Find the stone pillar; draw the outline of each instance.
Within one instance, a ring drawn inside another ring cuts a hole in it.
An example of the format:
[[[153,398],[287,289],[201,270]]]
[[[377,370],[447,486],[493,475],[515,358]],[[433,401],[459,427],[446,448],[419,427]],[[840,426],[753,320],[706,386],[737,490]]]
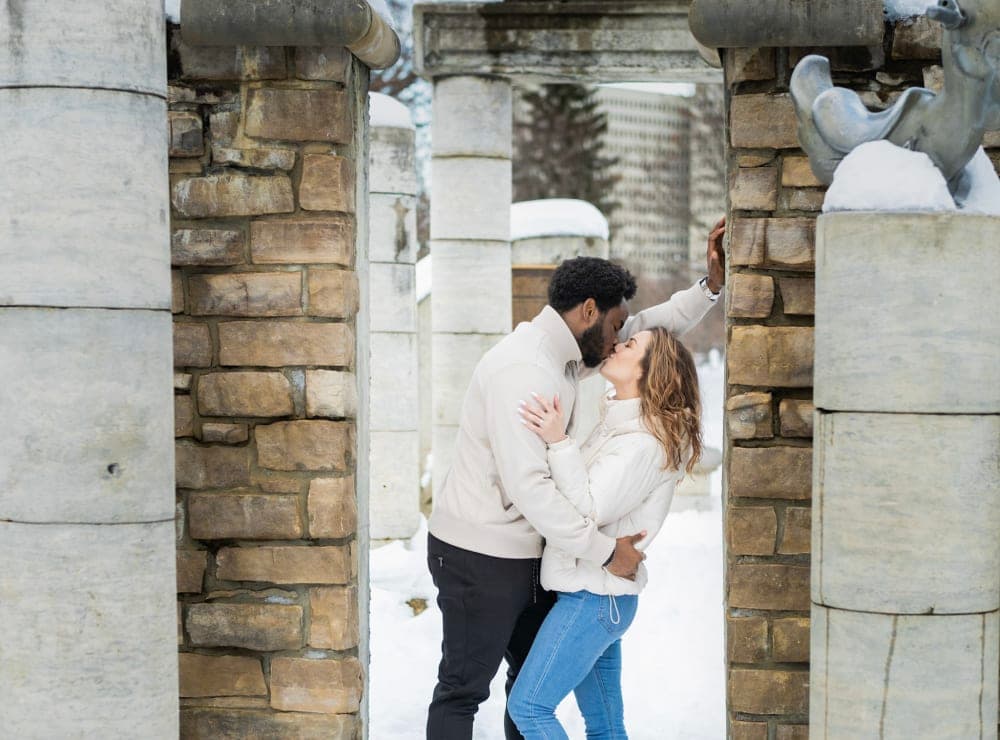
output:
[[[1000,624],[1000,502],[996,494],[1000,424],[1000,324],[985,317],[978,290],[982,276],[1000,273],[1000,219],[968,215],[839,213],[820,217],[817,228],[815,421],[810,728],[812,738],[875,737],[996,738],[998,651]]]
[[[435,79],[431,215],[431,250],[434,257],[432,302],[433,424],[434,487],[439,487],[450,465],[462,401],[474,367],[486,350],[511,330],[511,278],[510,233],[512,130],[511,83],[503,77],[456,76]]]
[[[173,454],[171,441],[170,312],[166,132],[166,78],[162,4],[132,0],[109,0],[96,5],[67,2],[4,3],[0,11],[0,327],[0,411],[6,431],[0,464],[0,703],[4,737],[132,737],[177,738],[173,531]]]
[[[416,218],[415,131],[407,107],[385,95],[371,93],[370,164],[369,169],[370,209],[369,265],[371,350],[371,392],[369,421],[371,434],[370,473],[370,535],[373,540],[411,537],[419,525],[419,461],[417,308],[415,290]]]

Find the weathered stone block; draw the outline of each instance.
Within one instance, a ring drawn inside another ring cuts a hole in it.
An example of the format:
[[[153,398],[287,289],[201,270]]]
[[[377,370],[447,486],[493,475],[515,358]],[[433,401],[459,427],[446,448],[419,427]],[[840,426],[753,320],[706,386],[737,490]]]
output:
[[[790,507],[785,510],[782,539],[778,549],[778,554],[809,554],[811,547],[811,509],[799,507]]]
[[[813,315],[815,311],[815,281],[811,278],[784,278],[779,279],[779,289],[781,294],[784,313],[788,315]]]
[[[815,602],[834,607],[886,613],[936,614],[986,612],[1000,608],[1000,506],[985,503],[996,489],[996,476],[1000,459],[1000,415],[884,414],[846,413],[819,414],[816,433],[817,462],[815,481],[817,516],[823,528],[814,533]]]
[[[729,461],[730,468],[728,479],[730,497],[743,497],[795,499],[809,499],[811,494],[812,472],[812,449],[808,447],[782,447],[751,448],[733,447]]]
[[[406,539],[413,536],[419,525],[419,485],[420,469],[419,436],[416,430],[408,431],[372,431],[370,437],[370,498],[369,502],[371,526],[370,532],[373,539],[390,538]]]
[[[755,722],[734,720],[730,724],[730,730],[731,740],[768,740],[768,726],[766,722]]]
[[[731,506],[727,508],[726,520],[727,524],[726,528],[729,553],[735,555],[774,555],[777,529],[777,520],[774,509],[770,507],[742,506]]]
[[[237,647],[261,651],[290,650],[298,649],[303,646],[302,607],[295,605],[248,603],[240,604],[199,603],[187,606],[185,625],[192,645],[207,647]]]
[[[773,211],[777,206],[778,180],[778,172],[777,167],[758,167],[754,168],[737,168],[730,190],[731,207],[736,210],[756,210]]]
[[[185,42],[181,33],[175,33],[170,36],[171,49],[179,56],[182,78],[212,81],[283,79],[286,75],[285,49],[281,47],[213,46],[190,45]]]
[[[410,196],[382,193],[371,193],[369,203],[369,257],[372,262],[410,264],[415,263],[417,250],[416,199]]]
[[[297,272],[280,272],[268,273],[254,272],[201,275],[192,275],[188,278],[190,310],[193,315],[267,316],[302,315],[301,274]]]
[[[314,89],[263,87],[248,90],[245,118],[245,129],[248,136],[267,139],[310,141],[319,141],[343,144],[351,140],[352,128],[350,116],[351,108],[346,92],[342,88],[330,86]]]
[[[208,443],[239,444],[247,441],[249,437],[249,429],[247,424],[236,423],[202,422],[200,438],[203,442]]]
[[[309,536],[315,539],[348,537],[357,530],[357,513],[354,477],[343,478],[321,478],[310,480],[308,499]]]
[[[371,334],[370,344],[371,348],[370,361],[371,374],[370,395],[370,426],[373,430],[388,431],[414,430],[418,428],[419,401],[418,394],[414,392],[418,382],[418,336],[414,333],[378,333]]]
[[[766,660],[768,651],[768,629],[767,620],[762,617],[734,617],[730,616],[726,618],[727,628],[727,637],[728,659],[730,663],[756,663]]]
[[[788,617],[774,620],[772,624],[773,658],[776,662],[809,662],[810,633],[810,619],[803,617]]]
[[[347,213],[355,213],[355,176],[354,163],[348,158],[334,155],[320,154],[305,154],[303,158],[302,178],[299,190],[299,200],[301,209],[315,211],[335,211]]]
[[[193,653],[179,653],[180,697],[239,696],[266,696],[267,692],[260,660],[256,657],[213,655],[205,655]]]
[[[213,111],[209,118],[209,134],[213,149],[217,146],[225,147],[232,144],[238,133],[241,120],[240,111],[235,110]]]
[[[731,116],[731,143],[734,148],[767,148],[778,149],[799,147],[797,135],[797,121],[790,95],[784,94],[765,94],[737,95],[732,97],[730,112]]]
[[[369,287],[371,296],[378,296],[378,300],[372,301],[370,327],[373,332],[417,332],[417,304],[415,290],[415,270],[413,265],[389,263],[372,263],[369,269]]]
[[[770,315],[774,299],[774,279],[769,276],[738,273],[731,276],[729,282],[729,300],[727,306],[729,317],[756,318],[765,318]]]
[[[434,82],[434,118],[442,124],[433,142],[433,156],[472,156],[510,159],[512,155],[512,89],[510,79],[463,75],[440,78]]]
[[[190,396],[174,396],[174,437],[188,437],[193,436],[193,430],[194,412],[193,401]]]
[[[808,725],[796,724],[798,725],[777,725],[775,740],[809,740],[809,730]]]
[[[943,35],[943,27],[929,18],[925,15],[921,15],[913,19],[902,22],[896,24],[893,39],[891,54],[893,59],[923,59],[934,60],[940,58]]]
[[[273,213],[287,213],[295,209],[290,179],[284,175],[270,175],[266,176],[235,174],[222,174],[182,179],[175,183],[171,190],[171,200],[178,213],[187,218],[196,218],[259,215]]]
[[[815,262],[815,237],[816,221],[811,218],[780,218],[762,219],[736,218],[734,222],[730,247],[732,264],[736,266],[766,266],[789,270],[813,270]]]
[[[182,111],[170,111],[168,115],[169,133],[169,156],[174,157],[200,157],[204,152],[204,146],[201,116],[194,113]]]
[[[813,353],[814,331],[812,327],[733,326],[727,353],[727,361],[729,372],[729,383],[736,385],[747,385],[781,387],[810,387],[813,381]]]
[[[178,488],[227,488],[249,485],[249,456],[247,448],[220,447],[204,447],[189,441],[180,441],[175,448],[176,472],[176,484]]]
[[[306,470],[347,472],[353,450],[353,427],[350,423],[320,420],[298,420],[257,426],[255,430],[258,452],[258,463],[262,467],[274,470]]]
[[[511,161],[507,159],[467,157],[435,158],[432,167],[433,192],[444,195],[431,201],[431,240],[477,240],[508,241],[510,236],[510,206],[512,176]]]
[[[294,495],[266,494],[238,490],[233,491],[210,493],[192,493],[188,500],[188,527],[191,538],[202,540],[223,539],[296,539],[302,536],[303,530],[298,509],[298,498]]]
[[[819,188],[825,186],[812,172],[808,157],[799,155],[782,156],[782,165],[781,186],[786,187],[792,187],[796,188],[809,187]]]
[[[357,647],[360,638],[358,610],[358,595],[356,587],[318,587],[309,589],[311,620],[309,631],[308,643],[311,647],[336,650],[347,650]]]
[[[247,372],[208,373],[199,377],[197,393],[199,411],[204,416],[269,417],[290,415],[294,409],[291,382],[280,372]]]
[[[212,362],[212,347],[209,329],[206,324],[185,322],[173,324],[173,361],[174,367],[209,367]]]
[[[357,715],[327,715],[238,709],[192,707],[180,709],[180,736],[186,740],[246,740],[251,737],[265,740],[353,740],[360,733],[360,723]]]
[[[203,550],[186,550],[178,549],[176,553],[177,587],[177,593],[199,593],[202,589],[203,579],[207,564],[208,552]]]
[[[217,577],[221,580],[265,582],[284,584],[304,583],[325,584],[345,584],[350,582],[352,577],[352,566],[350,548],[346,546],[261,546],[257,547],[222,548],[217,555]]]
[[[348,50],[340,46],[302,46],[295,49],[295,63],[296,75],[299,79],[346,82],[351,63],[352,57]]]
[[[252,262],[260,264],[304,264],[331,263],[348,266],[352,264],[355,250],[353,221],[349,217],[332,216],[327,218],[302,221],[252,221],[251,226],[251,248]]]
[[[434,332],[479,333],[507,333],[511,326],[511,250],[506,242],[454,241],[435,240],[433,244],[434,256],[434,290],[431,295],[432,313],[435,317]],[[476,291],[464,290],[463,285],[476,285]]]
[[[279,367],[295,365],[346,366],[351,364],[354,354],[354,338],[350,326],[338,323],[307,323],[287,321],[236,321],[219,323],[220,364],[224,366],[258,366]]]
[[[361,664],[356,658],[350,657],[339,660],[315,660],[286,657],[275,657],[271,663],[271,707],[284,711],[300,711],[331,714],[358,712],[362,689]]]
[[[755,80],[769,80],[775,77],[775,58],[774,49],[770,48],[749,49],[743,48],[726,49],[725,60],[726,73],[725,78],[730,85],[740,82]]]
[[[273,147],[245,148],[236,148],[213,145],[212,150],[212,161],[218,164],[229,164],[247,168],[288,171],[294,167],[296,156],[295,150]]]
[[[357,379],[353,373],[327,370],[307,370],[305,383],[306,409],[308,417],[355,418],[357,411]]]
[[[332,269],[310,268],[308,272],[308,315],[336,318],[349,318],[357,312],[359,297],[357,277],[353,271]],[[373,294],[378,297],[378,302],[390,298],[374,290]]]
[[[753,392],[742,394],[729,398],[726,403],[726,419],[731,439],[773,438],[771,405],[772,397],[770,393]]]
[[[171,306],[171,312],[174,314],[183,313],[185,305],[184,297],[183,278],[180,270],[171,270],[171,291],[172,295]]]
[[[782,190],[780,202],[780,206],[783,210],[817,212],[821,211],[825,200],[826,191],[814,188],[805,189],[799,188],[790,189],[786,188]]]
[[[190,391],[192,379],[192,375],[189,373],[173,372],[174,381],[173,386],[175,391],[181,391],[186,392]]]
[[[810,401],[794,399],[782,399],[779,406],[780,424],[780,434],[784,437],[813,437],[813,417],[815,408]]]
[[[781,611],[804,611],[810,608],[809,582],[810,574],[808,565],[795,565],[756,563],[735,563],[730,566],[729,577],[729,607]]]
[[[244,239],[242,231],[227,229],[194,229],[182,228],[173,230],[171,238],[171,261],[174,266],[235,265],[244,262]]]
[[[767,715],[804,713],[808,710],[809,690],[809,672],[765,669],[732,668],[729,673],[729,711]]]
[[[418,191],[416,156],[415,129],[393,126],[372,126],[370,130],[369,159],[369,193],[416,195]]]

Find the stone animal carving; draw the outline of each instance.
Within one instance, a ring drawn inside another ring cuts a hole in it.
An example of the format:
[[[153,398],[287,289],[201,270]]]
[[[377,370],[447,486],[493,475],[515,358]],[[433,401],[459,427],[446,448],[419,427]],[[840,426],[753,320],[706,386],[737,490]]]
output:
[[[936,6],[928,7],[927,15],[944,26],[942,50],[944,86],[940,95],[924,88],[908,88],[889,109],[878,113],[869,111],[854,91],[832,86],[828,59],[814,54],[802,59],[793,72],[790,87],[798,118],[800,143],[809,155],[812,169],[819,180],[830,185],[838,163],[858,145],[885,138],[896,145],[927,154],[943,175],[956,202],[961,205],[968,193],[970,182],[965,168],[982,142],[984,130],[1000,128],[1000,0],[939,0]]]

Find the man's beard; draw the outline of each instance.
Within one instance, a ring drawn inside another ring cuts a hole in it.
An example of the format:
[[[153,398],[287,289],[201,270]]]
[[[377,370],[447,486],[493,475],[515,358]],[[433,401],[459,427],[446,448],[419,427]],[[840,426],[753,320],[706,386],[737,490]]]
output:
[[[602,328],[603,322],[599,316],[599,320],[591,327],[583,332],[578,342],[584,365],[589,368],[597,367],[604,359],[603,353],[604,347],[604,342]]]

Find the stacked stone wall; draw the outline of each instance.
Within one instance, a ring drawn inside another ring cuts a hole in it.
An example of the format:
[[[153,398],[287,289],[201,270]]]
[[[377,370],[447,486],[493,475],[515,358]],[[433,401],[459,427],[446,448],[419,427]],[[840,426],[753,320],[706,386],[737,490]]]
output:
[[[808,52],[829,55],[836,84],[857,90],[870,108],[887,108],[906,87],[940,84],[940,28],[922,19],[888,28],[884,45],[873,48],[727,50],[724,54],[728,114],[729,274],[727,289],[727,369],[725,503],[727,664],[729,738],[733,740],[804,740],[808,737],[811,483],[813,420],[812,400],[815,225],[826,192],[812,174],[797,139],[796,120],[787,85],[795,63]],[[987,133],[987,152],[1000,170],[1000,133]],[[878,296],[857,296],[878,311]]]
[[[369,72],[341,48],[188,47],[174,28],[170,36],[169,125],[175,388],[178,632],[182,738],[352,738],[358,735],[364,683],[359,620],[359,552],[356,480],[364,476],[358,464],[356,318],[359,307],[358,244],[365,199],[365,99]]]

